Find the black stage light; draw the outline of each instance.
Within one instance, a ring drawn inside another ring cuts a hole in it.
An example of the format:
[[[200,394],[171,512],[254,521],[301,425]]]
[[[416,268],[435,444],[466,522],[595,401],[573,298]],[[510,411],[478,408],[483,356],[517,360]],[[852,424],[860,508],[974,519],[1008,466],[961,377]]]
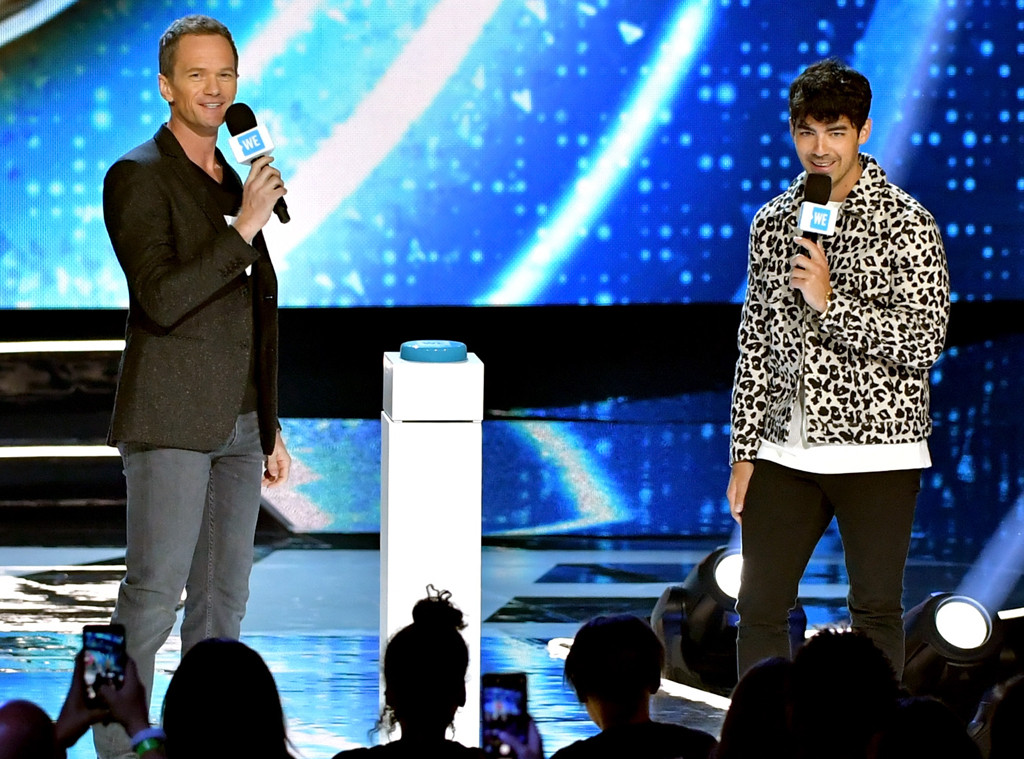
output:
[[[738,550],[722,545],[710,553],[689,573],[681,585],[667,588],[657,602],[651,615],[651,624],[666,649],[665,677],[686,685],[726,695],[736,683],[736,624],[735,601],[738,590],[742,559]]]
[[[1012,674],[1007,668],[1007,661],[1002,661],[1003,626],[998,616],[989,613],[982,604],[970,597],[941,591],[932,595],[906,613],[904,621],[906,644],[903,685],[914,696],[933,696],[947,703],[966,721],[973,715],[983,694],[993,685]]]

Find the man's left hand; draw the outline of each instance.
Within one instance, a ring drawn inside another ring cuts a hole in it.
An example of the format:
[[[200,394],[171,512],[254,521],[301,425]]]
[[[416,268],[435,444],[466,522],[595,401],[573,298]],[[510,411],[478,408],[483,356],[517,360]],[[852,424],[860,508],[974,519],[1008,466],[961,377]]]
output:
[[[819,243],[802,237],[796,237],[794,241],[807,251],[808,255],[797,254],[793,257],[790,278],[790,287],[801,292],[806,303],[819,313],[825,310],[827,294],[830,290],[830,275],[827,259]]]
[[[262,480],[262,487],[274,487],[282,484],[288,480],[291,462],[291,458],[287,450],[280,430],[278,430],[273,452],[266,459],[265,471]]]

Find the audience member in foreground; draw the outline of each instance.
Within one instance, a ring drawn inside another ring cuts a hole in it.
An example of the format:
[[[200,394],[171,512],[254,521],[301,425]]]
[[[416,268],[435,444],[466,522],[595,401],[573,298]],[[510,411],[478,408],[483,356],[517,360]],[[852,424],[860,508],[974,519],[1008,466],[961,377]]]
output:
[[[791,759],[794,753],[792,732],[789,727],[789,705],[792,662],[783,656],[763,660],[747,670],[734,689],[729,707],[722,725],[718,746],[714,755],[716,759]]]
[[[12,700],[0,707],[0,759],[61,759],[91,726],[100,722],[120,724],[132,738],[132,744],[139,759],[165,759],[162,730],[150,728],[146,695],[134,661],[128,660],[123,684],[119,689],[108,683],[99,683],[96,689],[104,706],[91,706],[87,703],[84,676],[83,652],[76,656],[70,687],[58,718],[54,723],[40,706],[26,700]]]
[[[193,646],[182,659],[167,689],[163,707],[163,727],[167,737],[167,755],[172,759],[219,759],[230,756],[265,759],[291,759],[283,711],[278,690],[272,674],[261,656],[245,644],[233,639],[206,639]]]
[[[124,727],[138,759],[211,759],[234,756],[250,759],[291,759],[282,706],[274,678],[259,653],[234,639],[207,639],[196,644],[182,659],[168,687],[163,703],[163,729],[149,726],[147,698],[134,661],[129,658],[122,687],[100,684],[96,690],[105,708],[93,708],[86,703],[82,653],[77,656],[71,686],[57,722],[48,728],[37,727],[38,739],[56,746],[56,753],[6,753],[9,741],[3,727],[3,711],[9,707],[17,715],[34,715],[24,702],[0,709],[0,759],[27,759],[61,757],[93,724],[114,722]]]
[[[0,706],[0,759],[51,759],[56,756],[55,726],[43,709],[30,701],[24,700],[11,700]]]
[[[413,608],[413,623],[396,632],[387,644],[383,665],[386,704],[378,726],[390,734],[398,723],[402,734],[398,740],[369,748],[355,749],[339,753],[334,759],[365,757],[418,757],[479,759],[480,751],[445,738],[457,710],[466,703],[465,679],[469,660],[468,648],[460,632],[464,627],[462,612],[450,603],[450,592],[433,592]]]
[[[970,735],[979,747],[982,755],[988,759],[1014,759],[1024,755],[1024,674],[1018,674],[994,686],[979,704],[978,712],[970,726]]]
[[[627,757],[632,754],[649,759],[707,759],[716,745],[714,737],[704,732],[679,725],[651,721],[650,698],[659,690],[664,657],[662,644],[648,624],[633,615],[598,616],[584,624],[576,636],[565,661],[565,676],[601,733],[574,743],[556,752],[551,759],[589,759],[593,757]]]
[[[890,722],[874,739],[868,755],[871,759],[905,759],[909,757],[926,757],[930,759],[981,759],[981,753],[968,734],[965,726],[956,712],[940,700],[930,697],[914,697],[900,700]]]
[[[119,689],[107,684],[98,687],[97,692],[107,708],[91,708],[86,704],[82,673],[82,654],[78,655],[69,693],[56,724],[56,742],[61,751],[73,745],[92,724],[111,721],[121,724],[132,739],[133,750],[141,758],[211,759],[230,756],[264,759],[291,759],[280,698],[273,676],[258,653],[239,641],[230,639],[207,639],[196,644],[182,659],[168,687],[163,706],[163,729],[150,727],[145,694],[134,661],[129,659],[124,684]]]
[[[807,759],[829,756],[838,759],[864,759],[872,737],[889,723],[901,694],[893,669],[885,655],[867,636],[860,633],[823,630],[807,640],[794,656],[791,682],[792,726],[796,741],[796,757]]]

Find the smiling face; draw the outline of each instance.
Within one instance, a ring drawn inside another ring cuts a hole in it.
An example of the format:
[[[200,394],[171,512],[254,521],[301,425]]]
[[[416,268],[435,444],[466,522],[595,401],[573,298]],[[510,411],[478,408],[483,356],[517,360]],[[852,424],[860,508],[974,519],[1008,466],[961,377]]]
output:
[[[172,72],[169,76],[160,73],[158,78],[161,95],[169,103],[171,112],[168,127],[179,137],[195,135],[199,137],[216,139],[217,131],[223,122],[227,108],[233,103],[237,88],[237,71],[233,48],[228,40],[217,34],[186,34],[179,39]]]
[[[808,115],[797,123],[790,122],[791,132],[798,157],[803,167],[808,173],[828,175],[832,181],[831,201],[843,201],[861,176],[862,170],[859,159],[859,147],[867,141],[871,130],[871,120],[867,119],[861,129],[857,130],[847,116],[840,116],[837,120],[826,123],[819,121]]]

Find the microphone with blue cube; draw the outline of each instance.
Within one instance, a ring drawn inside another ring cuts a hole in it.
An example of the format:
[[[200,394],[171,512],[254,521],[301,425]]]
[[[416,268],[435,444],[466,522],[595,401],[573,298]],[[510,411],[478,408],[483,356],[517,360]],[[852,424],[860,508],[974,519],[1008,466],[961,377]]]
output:
[[[225,115],[225,123],[230,134],[229,144],[236,161],[249,166],[259,157],[271,154],[274,149],[274,143],[266,127],[258,123],[252,109],[244,103],[236,102],[227,108]],[[289,223],[290,217],[284,197],[277,199],[274,210],[281,223]]]
[[[262,125],[257,123],[254,113],[248,106],[242,103],[234,103],[226,110],[225,121],[230,135],[229,144],[236,161],[247,165],[259,157],[270,154],[274,149],[274,144],[268,130]]]
[[[837,210],[827,205],[830,199],[832,183],[831,177],[823,174],[809,174],[806,179],[805,186],[805,200],[799,208],[798,221],[798,226],[801,231],[801,236],[812,241],[816,241],[819,235],[831,235],[835,233]]]

